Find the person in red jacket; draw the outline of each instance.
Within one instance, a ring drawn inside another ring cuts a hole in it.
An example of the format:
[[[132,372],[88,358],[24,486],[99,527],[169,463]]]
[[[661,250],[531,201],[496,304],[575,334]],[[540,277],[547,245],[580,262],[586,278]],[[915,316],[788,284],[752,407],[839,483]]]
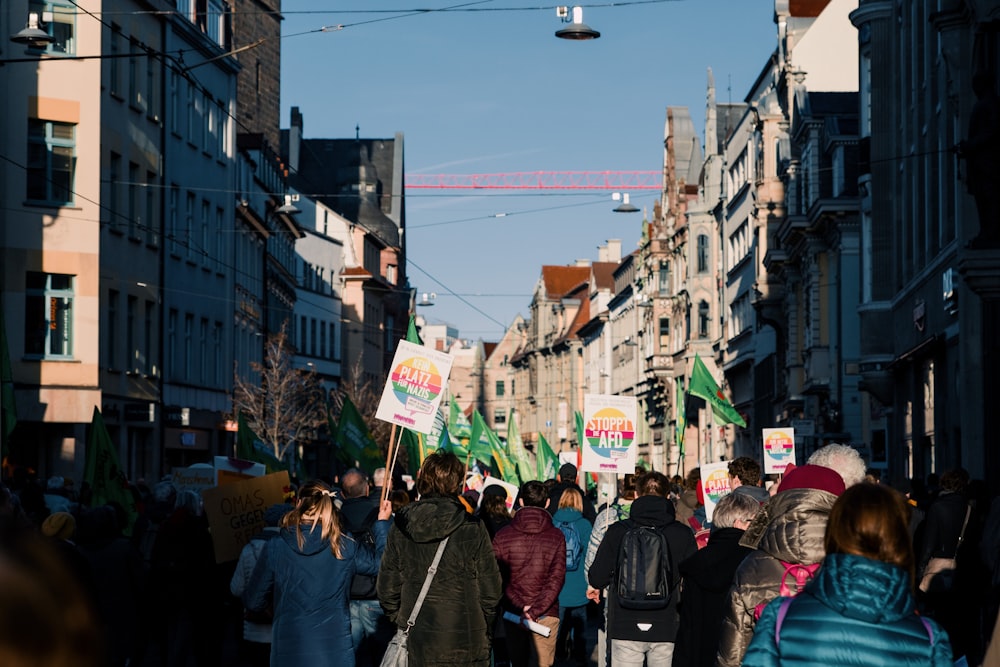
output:
[[[554,661],[559,622],[558,596],[564,582],[566,567],[566,543],[562,532],[553,525],[551,516],[546,510],[549,498],[544,485],[537,481],[529,481],[521,486],[518,497],[518,508],[510,524],[498,531],[493,541],[493,547],[503,579],[502,609],[521,619],[533,621],[549,629],[548,637],[535,633],[522,624],[505,620],[505,629],[511,664],[550,667]]]

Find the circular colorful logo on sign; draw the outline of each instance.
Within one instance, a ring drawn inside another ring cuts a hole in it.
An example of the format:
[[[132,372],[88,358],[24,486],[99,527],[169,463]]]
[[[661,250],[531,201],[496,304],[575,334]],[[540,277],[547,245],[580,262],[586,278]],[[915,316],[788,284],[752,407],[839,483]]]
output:
[[[711,472],[706,478],[702,480],[704,494],[714,503],[718,503],[719,500],[731,491],[727,469],[723,468]]]
[[[791,455],[794,448],[794,444],[793,440],[787,433],[781,432],[776,432],[769,435],[764,442],[764,450],[774,459],[780,460]]]
[[[611,453],[627,450],[634,440],[635,435],[633,422],[620,410],[609,406],[595,412],[587,422],[584,435],[594,453],[606,458],[611,458]]]
[[[409,409],[426,412],[420,408],[425,408],[435,401],[441,392],[442,379],[438,370],[434,364],[424,357],[414,357],[405,360],[394,369],[391,375],[392,387],[395,397]]]

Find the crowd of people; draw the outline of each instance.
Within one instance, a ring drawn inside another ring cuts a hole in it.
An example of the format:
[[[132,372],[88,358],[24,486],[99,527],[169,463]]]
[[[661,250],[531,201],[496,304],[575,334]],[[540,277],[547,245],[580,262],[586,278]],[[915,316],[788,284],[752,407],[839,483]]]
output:
[[[334,479],[305,481],[290,501],[266,508],[263,529],[246,544],[236,562],[215,563],[212,539],[199,494],[180,490],[167,478],[151,487],[135,486],[139,517],[133,521],[115,503],[91,508],[65,479],[10,478],[0,488],[0,665],[191,667],[289,665],[375,667],[396,635],[404,634],[411,665],[682,667],[776,667],[782,665],[952,665],[959,657],[972,667],[1000,665],[1000,633],[994,632],[1000,605],[1000,503],[960,467],[899,490],[879,481],[852,447],[832,444],[815,451],[806,463],[766,480],[757,461],[744,456],[729,463],[730,492],[707,508],[697,468],[682,478],[651,471],[623,475],[612,500],[599,506],[580,484],[578,468],[566,462],[554,480],[524,482],[512,499],[500,483],[468,490],[466,464],[448,452],[435,452],[426,458],[413,486],[351,468]]]

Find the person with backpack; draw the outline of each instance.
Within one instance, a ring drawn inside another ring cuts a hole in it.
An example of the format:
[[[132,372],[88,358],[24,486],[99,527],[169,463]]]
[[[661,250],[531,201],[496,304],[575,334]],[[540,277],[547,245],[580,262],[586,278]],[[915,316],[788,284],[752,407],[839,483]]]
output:
[[[586,646],[587,608],[587,584],[584,567],[585,550],[593,528],[590,523],[583,515],[583,498],[578,490],[570,488],[564,491],[553,519],[554,524],[562,531],[566,541],[566,574],[564,583],[559,595],[560,621],[556,652],[557,659],[571,658],[576,665],[587,665]]]
[[[553,525],[553,520],[546,509],[550,500],[542,482],[530,481],[521,485],[517,502],[519,506],[510,524],[498,532],[493,541],[493,548],[503,580],[503,596],[500,607],[504,613],[507,649],[513,666],[550,667],[554,662],[559,623],[559,595],[565,579],[567,555],[566,540],[561,530]],[[526,628],[522,620],[534,621],[548,629],[548,635],[544,636]],[[512,622],[508,613],[520,620]]]
[[[780,595],[793,596],[814,573],[825,555],[824,536],[830,511],[837,498],[845,489],[844,479],[837,471],[823,466],[806,464],[798,467],[785,475],[775,495],[760,509],[739,543],[755,549],[740,564],[733,578],[723,616],[715,667],[739,667],[752,637],[757,619],[768,602]]]
[[[670,667],[679,623],[678,609],[680,576],[678,564],[693,555],[697,550],[692,530],[675,519],[674,504],[669,500],[670,482],[661,472],[645,472],[636,479],[637,498],[632,504],[628,518],[611,525],[598,549],[588,574],[590,587],[598,590],[608,587],[608,635],[611,645],[611,663],[616,667]]]
[[[618,497],[611,505],[603,508],[595,520],[586,552],[584,563],[585,577],[589,579],[589,571],[598,550],[610,525],[628,517],[632,503],[636,499],[635,478],[642,473],[642,469],[636,468],[634,473],[625,475],[619,479]],[[607,626],[607,606],[602,604],[602,618],[597,633],[597,667],[605,667],[608,661],[606,625]],[[588,586],[587,597],[596,604],[601,604],[601,591]]]
[[[351,632],[356,661],[359,666],[378,665],[393,633],[393,628],[385,618],[377,597],[376,584],[377,576],[357,573],[352,579],[350,593]],[[377,519],[380,499],[372,499],[367,478],[362,471],[353,468],[346,471],[341,477],[341,496],[340,515],[343,521],[343,528],[356,542],[373,548],[375,543],[372,529]]]
[[[914,596],[914,552],[909,534],[907,510],[902,495],[883,485],[864,483],[847,488],[832,506],[825,534],[826,555],[818,572],[799,595],[774,599],[764,610],[742,663],[743,667],[780,667],[786,665],[822,664],[827,667],[845,667],[854,665],[951,667],[954,663],[949,637],[937,622],[916,614]]]

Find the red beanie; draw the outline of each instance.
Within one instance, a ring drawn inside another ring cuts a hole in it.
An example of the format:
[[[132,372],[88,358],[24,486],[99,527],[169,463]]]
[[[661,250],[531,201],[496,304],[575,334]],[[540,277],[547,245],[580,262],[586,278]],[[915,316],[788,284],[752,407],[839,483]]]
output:
[[[827,467],[815,465],[805,465],[796,467],[784,476],[777,491],[779,492],[802,488],[824,490],[838,496],[845,490],[845,484],[839,473]]]

